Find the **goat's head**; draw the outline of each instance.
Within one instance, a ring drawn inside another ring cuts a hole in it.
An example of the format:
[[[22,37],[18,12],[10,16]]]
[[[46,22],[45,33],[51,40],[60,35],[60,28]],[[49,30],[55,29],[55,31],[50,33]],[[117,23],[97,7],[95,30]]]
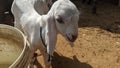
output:
[[[43,18],[43,19],[47,19],[48,24],[47,22],[46,25],[46,35],[45,33],[46,39],[46,44],[48,44],[47,51],[48,54],[53,54],[56,42],[57,35],[57,31],[58,32],[64,36],[67,40],[69,42],[74,42],[76,40],[78,33],[78,27],[79,13],[78,9],[76,7],[71,1],[67,0],[58,0],[55,2],[54,3],[51,8],[47,15],[44,17]]]
[[[54,16],[56,24],[56,27],[59,33],[63,35],[67,40],[67,41],[72,42],[74,42],[76,40],[78,33],[78,24],[79,16],[79,12],[75,5],[71,2],[68,0],[63,1],[65,0],[61,0],[61,3],[56,4],[58,3],[54,4],[56,5],[53,4],[53,6],[56,6],[56,9],[54,10],[55,12],[54,11]]]

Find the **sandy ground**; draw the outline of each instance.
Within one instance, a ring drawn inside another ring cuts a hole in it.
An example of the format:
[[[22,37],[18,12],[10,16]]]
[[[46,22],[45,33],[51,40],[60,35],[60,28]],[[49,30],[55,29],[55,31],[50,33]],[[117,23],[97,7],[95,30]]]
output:
[[[91,11],[91,6],[86,4],[83,4],[79,2],[75,2],[77,6],[80,11],[81,14],[80,15],[79,25],[78,32],[78,37],[74,44],[75,44],[74,47],[70,47],[69,43],[60,35],[58,35],[57,45],[55,51],[53,58],[52,64],[52,68],[120,68],[120,7],[119,7],[111,2],[112,3],[107,3],[99,2],[98,5],[98,9],[97,14],[92,14]],[[38,57],[38,61],[40,64],[39,63],[38,68],[44,68],[44,64],[43,61],[42,56],[40,56]]]

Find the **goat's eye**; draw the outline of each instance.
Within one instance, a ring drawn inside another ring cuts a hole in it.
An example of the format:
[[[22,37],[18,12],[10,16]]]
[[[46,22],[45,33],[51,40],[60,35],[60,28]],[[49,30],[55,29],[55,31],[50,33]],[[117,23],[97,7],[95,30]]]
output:
[[[61,19],[56,19],[58,23],[59,22],[61,24],[63,24],[65,22]]]

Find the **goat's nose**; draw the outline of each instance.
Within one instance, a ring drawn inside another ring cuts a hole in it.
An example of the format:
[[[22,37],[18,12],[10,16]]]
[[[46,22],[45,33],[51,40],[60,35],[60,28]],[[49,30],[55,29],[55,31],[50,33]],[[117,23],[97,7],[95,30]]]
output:
[[[77,35],[72,35],[71,43],[72,42],[73,42],[77,39]]]

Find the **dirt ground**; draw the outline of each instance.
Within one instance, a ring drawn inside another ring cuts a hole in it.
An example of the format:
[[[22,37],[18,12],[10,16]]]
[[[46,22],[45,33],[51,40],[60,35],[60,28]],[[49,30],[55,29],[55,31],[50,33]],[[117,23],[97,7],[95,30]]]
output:
[[[74,44],[75,44],[73,48],[71,47],[70,46],[66,40],[60,35],[58,35],[58,39],[56,48],[53,59],[52,64],[52,68],[120,68],[120,7],[119,7],[112,2],[108,3],[99,2],[97,6],[98,6],[97,13],[98,14],[92,14],[91,11],[91,6],[86,4],[83,4],[79,2],[79,4],[77,4],[78,9],[79,9],[81,14],[80,15],[79,25],[78,32],[78,38],[75,42]],[[38,57],[40,64],[43,65],[44,65],[42,61],[41,57],[42,56]],[[39,67],[43,68],[41,66]],[[77,1],[76,3],[78,3]]]
[[[60,35],[58,35],[57,45],[55,51],[53,58],[52,64],[52,68],[120,68],[120,7],[119,7],[112,2],[105,3],[100,0],[100,1],[97,6],[98,7],[97,12],[97,14],[92,14],[91,11],[91,6],[86,4],[83,4],[78,0],[78,2],[75,2],[77,6],[80,11],[81,14],[80,15],[79,25],[78,32],[78,37],[76,41],[73,43],[75,44],[74,47],[70,47],[69,43]],[[44,64],[41,56],[38,57],[38,62],[40,63],[38,66],[38,68],[44,68]]]

